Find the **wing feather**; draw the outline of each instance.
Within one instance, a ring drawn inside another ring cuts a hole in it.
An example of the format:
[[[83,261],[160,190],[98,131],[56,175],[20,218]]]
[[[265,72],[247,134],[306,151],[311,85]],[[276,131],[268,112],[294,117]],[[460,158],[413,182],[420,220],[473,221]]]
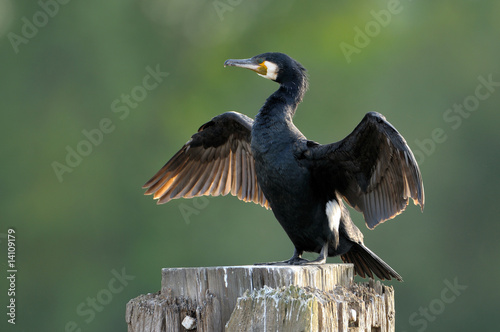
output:
[[[227,195],[230,191],[232,179],[232,175],[230,165],[231,167],[231,157],[229,154],[229,157],[225,158],[225,162],[223,174],[223,179],[221,182],[221,186],[222,194],[223,196]]]
[[[341,141],[327,145],[316,145],[311,148],[310,158],[315,160],[315,177],[317,182],[329,196],[339,194],[345,198],[349,205],[363,213],[368,227],[373,228],[386,220],[393,218],[405,209],[410,198],[423,209],[425,200],[424,191],[420,170],[413,154],[403,137],[399,133],[381,114],[374,112],[369,112],[349,136]]]
[[[223,167],[223,164],[224,160],[220,158],[217,158],[214,163],[214,171],[215,175],[214,176],[211,180],[210,185],[207,189],[207,193],[206,195],[218,196],[220,195],[220,191],[218,189],[220,184]]]
[[[142,187],[146,189],[145,195],[153,194],[153,198],[158,200],[159,205],[178,198],[189,198],[207,195],[217,196],[231,194],[246,202],[251,201],[269,209],[269,203],[265,198],[258,183],[253,156],[250,149],[251,133],[253,120],[242,114],[235,112],[226,112],[214,118],[200,127],[199,131]]]

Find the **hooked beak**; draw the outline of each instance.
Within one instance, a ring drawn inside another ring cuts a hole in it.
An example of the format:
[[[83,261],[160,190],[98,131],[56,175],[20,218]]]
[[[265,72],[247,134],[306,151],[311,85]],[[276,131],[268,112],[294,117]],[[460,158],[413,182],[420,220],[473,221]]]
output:
[[[255,59],[251,58],[249,59],[229,59],[224,62],[224,67],[228,66],[232,66],[249,69],[256,72],[257,73],[264,76],[267,74],[267,68],[264,62],[260,63],[258,63]]]

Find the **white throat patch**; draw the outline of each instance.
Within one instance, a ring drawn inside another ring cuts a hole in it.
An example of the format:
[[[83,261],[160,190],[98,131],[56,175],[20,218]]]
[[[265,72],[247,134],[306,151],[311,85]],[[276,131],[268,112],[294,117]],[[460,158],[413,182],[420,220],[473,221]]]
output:
[[[338,234],[341,215],[341,210],[339,205],[337,201],[336,200],[332,200],[326,203],[326,213],[328,220],[330,229],[333,231],[334,229]]]
[[[274,81],[277,77],[279,68],[278,67],[275,63],[267,61],[264,61],[264,65],[266,66],[267,70],[266,75],[264,75],[258,74],[263,77]]]

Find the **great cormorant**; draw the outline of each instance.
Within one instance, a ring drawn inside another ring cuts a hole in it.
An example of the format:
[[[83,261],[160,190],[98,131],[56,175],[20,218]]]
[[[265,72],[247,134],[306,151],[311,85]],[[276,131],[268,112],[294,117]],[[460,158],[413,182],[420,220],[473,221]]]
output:
[[[368,112],[352,133],[339,142],[323,145],[307,139],[292,122],[292,118],[308,87],[306,69],[299,63],[283,53],[264,53],[245,60],[226,60],[224,65],[251,69],[261,76],[279,83],[279,89],[268,98],[254,120],[238,112],[227,112],[217,116],[200,127],[199,131],[143,186],[161,204],[177,198],[189,198],[205,195],[217,196],[231,194],[244,201],[250,201],[271,209],[295,247],[293,256],[281,264],[323,264],[328,256],[339,255],[344,262],[353,263],[357,274],[363,277],[375,275],[381,279],[395,278],[401,281],[401,276],[363,244],[363,234],[353,223],[343,201],[362,213],[369,229],[403,212],[411,198],[424,209],[424,191],[420,171],[413,154],[402,136],[380,113]],[[320,256],[311,262],[301,258],[303,252],[317,252]]]

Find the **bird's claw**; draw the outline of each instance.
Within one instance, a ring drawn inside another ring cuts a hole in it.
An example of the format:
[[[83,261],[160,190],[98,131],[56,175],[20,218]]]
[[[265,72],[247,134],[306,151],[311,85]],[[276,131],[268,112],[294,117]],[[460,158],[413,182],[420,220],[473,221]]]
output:
[[[309,261],[305,259],[298,257],[293,257],[289,259],[288,260],[275,262],[261,263],[255,263],[254,265],[258,266],[265,265],[303,265],[311,263],[313,261]]]
[[[326,263],[326,258],[320,257],[317,258],[317,259],[309,261],[307,261],[301,264],[302,265],[321,265]]]
[[[292,257],[292,258],[284,262],[286,262],[290,265],[303,265],[308,263],[309,261],[305,259],[298,257]]]

